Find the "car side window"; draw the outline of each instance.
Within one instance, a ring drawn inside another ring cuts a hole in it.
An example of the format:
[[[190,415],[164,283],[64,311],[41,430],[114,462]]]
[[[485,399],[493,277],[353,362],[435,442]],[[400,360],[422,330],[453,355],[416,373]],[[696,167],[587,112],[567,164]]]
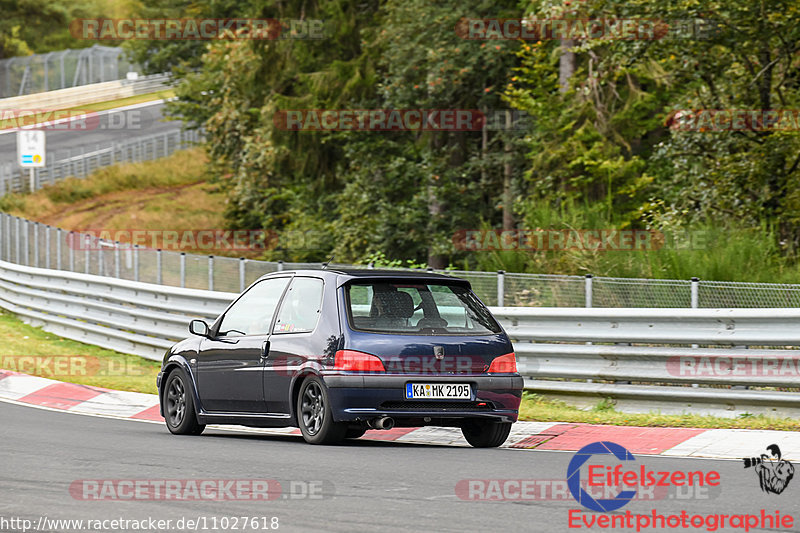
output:
[[[315,329],[321,310],[323,291],[323,281],[317,278],[301,277],[295,277],[281,305],[275,325],[272,333],[290,333],[311,332]]]
[[[226,312],[219,329],[219,336],[235,336],[267,334],[281,296],[290,279],[289,277],[264,279],[253,286]]]

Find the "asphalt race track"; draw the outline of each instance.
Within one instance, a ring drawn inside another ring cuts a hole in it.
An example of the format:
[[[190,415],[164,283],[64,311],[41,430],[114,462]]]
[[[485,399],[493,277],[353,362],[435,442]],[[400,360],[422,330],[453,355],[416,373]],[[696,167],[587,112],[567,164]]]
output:
[[[586,519],[603,515],[586,511],[572,498],[544,501],[464,501],[455,494],[458,481],[470,479],[563,480],[573,453],[503,449],[487,450],[374,441],[353,441],[341,446],[321,447],[306,445],[299,436],[274,437],[242,432],[209,430],[201,437],[174,437],[162,424],[128,421],[71,414],[0,402],[0,426],[2,430],[0,489],[0,517],[29,518],[35,525],[43,515],[51,519],[192,519],[218,517],[278,517],[279,531],[453,531],[458,533],[485,531],[568,531],[569,510],[581,510]],[[761,493],[754,473],[744,469],[741,461],[728,461],[637,456],[637,460],[654,471],[719,471],[722,480],[717,490],[698,497],[680,498],[671,493],[656,501],[633,501],[613,514],[650,514],[654,509],[661,514],[761,513],[800,515],[800,479],[779,495]],[[70,493],[70,486],[77,480],[252,479],[278,480],[284,493],[274,501],[168,501],[148,499],[131,501],[87,501]],[[772,531],[800,531],[796,523],[789,528],[775,527]],[[7,527],[3,531],[22,531]]]
[[[118,142],[137,137],[164,133],[181,127],[181,121],[163,121],[163,103],[154,103],[126,111],[99,111],[94,130],[46,130],[47,152],[55,154],[58,159],[68,157],[67,151],[72,150],[75,156],[82,150],[91,151],[98,145],[102,147],[107,146],[112,142]],[[16,132],[0,133],[0,162],[16,162]]]

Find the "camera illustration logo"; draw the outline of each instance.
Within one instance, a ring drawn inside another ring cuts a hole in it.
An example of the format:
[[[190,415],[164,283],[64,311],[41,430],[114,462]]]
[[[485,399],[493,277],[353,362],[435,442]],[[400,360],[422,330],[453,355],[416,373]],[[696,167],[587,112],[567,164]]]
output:
[[[744,458],[744,469],[753,468],[758,477],[761,490],[766,493],[781,494],[786,488],[793,477],[795,471],[794,467],[790,462],[783,459],[779,446],[776,444],[771,444],[765,448],[770,454],[762,454],[758,457]]]
[[[637,494],[636,490],[622,490],[614,498],[602,499],[596,499],[587,492],[581,485],[581,478],[580,469],[592,456],[603,455],[616,457],[620,461],[636,461],[635,457],[627,449],[616,443],[604,441],[588,444],[576,452],[568,465],[567,482],[570,493],[576,501],[588,509],[599,512],[607,512],[617,510],[629,503]]]

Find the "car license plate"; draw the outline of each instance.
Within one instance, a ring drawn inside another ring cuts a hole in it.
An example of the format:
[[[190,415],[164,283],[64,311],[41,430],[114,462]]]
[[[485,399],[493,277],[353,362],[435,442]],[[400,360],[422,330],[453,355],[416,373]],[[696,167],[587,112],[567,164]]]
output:
[[[453,384],[431,383],[427,384],[413,383],[406,384],[406,399],[471,399],[471,389],[469,384]]]

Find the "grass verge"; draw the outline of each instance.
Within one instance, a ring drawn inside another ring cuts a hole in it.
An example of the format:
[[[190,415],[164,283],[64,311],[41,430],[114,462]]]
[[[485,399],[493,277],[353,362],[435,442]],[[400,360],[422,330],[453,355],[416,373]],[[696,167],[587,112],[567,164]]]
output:
[[[668,415],[657,413],[624,413],[614,410],[610,402],[602,400],[591,410],[582,410],[568,405],[564,402],[550,399],[525,391],[520,409],[520,420],[548,422],[583,423],[629,426],[656,427],[676,427],[722,429],[744,429],[800,431],[800,420],[788,418],[777,418],[760,415],[743,415],[736,418],[725,418],[692,414],[680,415]]]
[[[10,214],[68,230],[172,230],[221,229],[227,227],[222,214],[226,198],[218,185],[208,182],[207,157],[201,147],[178,151],[169,156],[155,161],[121,164],[98,169],[85,179],[70,178],[45,187],[33,194],[11,194],[0,198],[0,209]],[[251,258],[259,251],[240,253],[222,248],[214,251],[203,250],[199,253],[218,255],[244,255]],[[195,247],[187,246],[180,249],[188,253],[199,252]]]
[[[63,338],[39,328],[25,324],[8,312],[0,310],[0,343],[3,347],[0,357],[0,368],[56,380],[120,390],[157,394],[155,380],[160,366],[159,362],[121,353]]]

